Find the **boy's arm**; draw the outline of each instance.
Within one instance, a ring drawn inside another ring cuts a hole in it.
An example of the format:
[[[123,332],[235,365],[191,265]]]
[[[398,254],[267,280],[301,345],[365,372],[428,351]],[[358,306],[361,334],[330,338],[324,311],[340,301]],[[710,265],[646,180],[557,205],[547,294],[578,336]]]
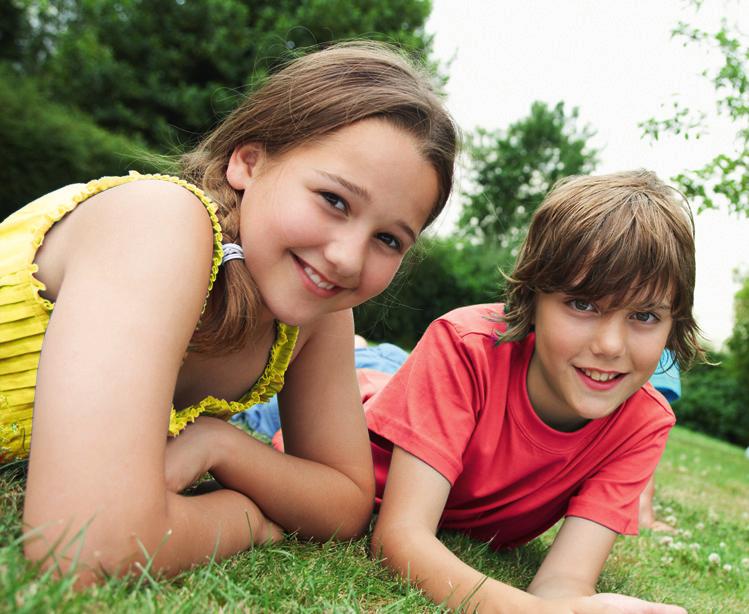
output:
[[[420,587],[434,602],[469,611],[508,613],[526,612],[536,614],[682,614],[683,609],[616,595],[592,595],[597,577],[615,537],[609,530],[584,520],[572,518],[566,522],[553,547],[532,585],[532,591],[526,592],[485,576],[462,561],[440,542],[435,535],[450,489],[450,484],[442,475],[418,458],[395,446],[393,453],[381,509],[372,539],[372,555],[382,558],[383,563]],[[592,524],[595,531],[581,538],[580,527]],[[563,563],[580,571],[565,575]],[[582,550],[574,546],[573,539],[583,539]],[[597,533],[598,528],[609,533]]]
[[[567,517],[564,522],[542,564],[528,588],[528,592],[541,597],[570,597],[594,594],[597,580],[614,543],[617,533],[595,522],[579,517]],[[574,565],[569,564],[574,560]]]
[[[507,585],[488,578],[462,561],[440,542],[436,535],[437,527],[450,491],[450,483],[438,472],[416,457],[394,445],[387,482],[379,515],[372,538],[372,553],[386,565],[417,585],[436,603],[443,603],[452,608],[465,607],[468,612],[480,606],[482,612],[504,611],[497,607],[502,602],[508,612],[526,611],[542,612],[533,606],[540,599]]]

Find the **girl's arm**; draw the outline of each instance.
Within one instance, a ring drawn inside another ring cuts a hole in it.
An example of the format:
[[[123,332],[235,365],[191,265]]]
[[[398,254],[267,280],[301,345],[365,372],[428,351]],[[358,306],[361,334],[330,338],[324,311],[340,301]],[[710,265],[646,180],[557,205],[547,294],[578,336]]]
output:
[[[289,531],[297,531],[305,537],[346,539],[361,534],[369,523],[374,497],[374,482],[370,446],[356,381],[353,359],[353,321],[351,311],[327,315],[306,342],[287,371],[285,387],[279,396],[286,454],[281,453],[249,436],[235,427],[215,419],[200,419],[170,444],[168,465],[178,471],[192,448],[206,450],[206,463],[198,471],[209,470],[222,485],[245,494],[258,504],[265,514]],[[175,488],[184,487],[192,476],[176,480]]]
[[[104,574],[124,573],[146,564],[146,554],[157,554],[150,569],[171,574],[212,557],[229,555],[265,538],[279,536],[250,499],[230,490],[187,499],[166,490],[164,464],[168,416],[178,371],[205,298],[212,252],[212,231],[204,207],[187,190],[164,182],[141,181],[111,189],[90,199],[56,227],[57,257],[62,263],[55,308],[45,336],[37,378],[32,440],[24,514],[25,552],[29,558],[65,570],[76,567],[82,582],[89,582]]]
[[[435,534],[450,490],[450,484],[443,476],[419,459],[398,447],[394,448],[382,504],[372,540],[373,555],[382,558],[384,563],[420,587],[434,602],[471,611],[478,608],[481,612],[551,614],[681,614],[682,609],[615,595],[610,597],[619,600],[614,604],[603,595],[593,596],[596,579],[613,540],[609,535],[597,535],[601,540],[586,534],[581,537],[585,543],[581,550],[573,540],[582,536],[578,530],[568,530],[554,545],[531,588],[537,590],[538,594],[523,591],[488,577],[464,563],[439,541]],[[571,567],[575,573],[565,573]]]

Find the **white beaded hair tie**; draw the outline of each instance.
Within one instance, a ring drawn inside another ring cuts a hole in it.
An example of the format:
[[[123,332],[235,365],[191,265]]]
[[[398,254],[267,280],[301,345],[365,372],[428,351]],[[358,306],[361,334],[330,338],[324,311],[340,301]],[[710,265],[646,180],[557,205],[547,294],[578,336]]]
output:
[[[240,259],[244,259],[244,255],[243,250],[241,246],[235,243],[226,243],[222,245],[223,256],[222,258],[221,265],[231,260]]]

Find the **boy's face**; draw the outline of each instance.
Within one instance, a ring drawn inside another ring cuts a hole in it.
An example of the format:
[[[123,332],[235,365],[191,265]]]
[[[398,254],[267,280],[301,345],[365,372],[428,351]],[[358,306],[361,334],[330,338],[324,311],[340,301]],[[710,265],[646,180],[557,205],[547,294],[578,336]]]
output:
[[[610,414],[647,382],[657,366],[672,326],[671,307],[667,300],[646,308],[610,305],[607,299],[594,303],[562,293],[538,293],[534,320],[536,337],[534,354],[528,370],[527,385],[530,400],[536,412],[545,423],[559,430],[570,431],[581,427],[587,420],[605,417]]]

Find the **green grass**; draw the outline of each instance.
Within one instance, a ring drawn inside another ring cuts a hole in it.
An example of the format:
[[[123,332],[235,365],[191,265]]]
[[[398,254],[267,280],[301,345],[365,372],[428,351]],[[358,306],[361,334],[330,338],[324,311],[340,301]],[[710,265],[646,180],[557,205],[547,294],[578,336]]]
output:
[[[191,612],[196,611],[255,612],[440,612],[440,608],[368,558],[366,539],[342,543],[311,544],[292,539],[277,545],[248,551],[223,562],[206,565],[167,581],[150,578],[114,580],[80,593],[73,592],[70,580],[40,575],[23,559],[20,543],[20,519],[25,482],[22,466],[0,470],[0,612]],[[656,500],[659,518],[674,521],[678,531],[671,535],[645,532],[638,538],[619,538],[600,580],[599,589],[681,604],[693,614],[749,612],[749,462],[740,448],[678,428],[673,433],[658,471]],[[441,536],[459,556],[485,573],[522,588],[530,581],[552,538],[553,530],[527,546],[498,554],[479,543],[454,533]],[[720,563],[710,563],[710,554],[719,555]]]

